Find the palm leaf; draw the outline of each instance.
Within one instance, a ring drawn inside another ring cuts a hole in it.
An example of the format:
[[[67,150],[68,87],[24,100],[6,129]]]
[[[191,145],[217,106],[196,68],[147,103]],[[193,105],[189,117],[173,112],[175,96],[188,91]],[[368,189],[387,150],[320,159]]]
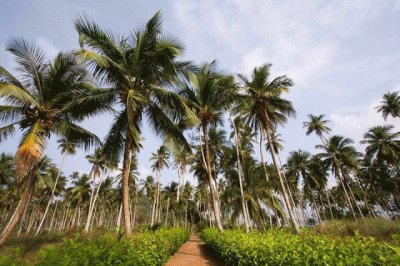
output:
[[[20,178],[33,168],[37,162],[42,156],[46,143],[45,139],[46,137],[45,131],[39,122],[36,122],[29,130],[25,132],[22,139],[17,151],[15,158],[16,162],[16,166],[17,178]]]

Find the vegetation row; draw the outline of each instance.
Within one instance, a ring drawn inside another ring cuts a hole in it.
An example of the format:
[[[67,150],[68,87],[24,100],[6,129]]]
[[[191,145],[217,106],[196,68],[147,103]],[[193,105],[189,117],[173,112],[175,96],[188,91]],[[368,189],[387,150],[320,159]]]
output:
[[[285,230],[279,229],[270,230],[264,233],[256,232],[251,232],[247,234],[240,230],[225,230],[222,234],[215,229],[203,229],[202,236],[208,246],[209,246],[223,258],[228,265],[354,265],[398,265],[400,258],[400,242],[398,241],[390,244],[377,242],[374,238],[361,236],[340,238],[326,235],[316,235],[304,231],[302,235],[296,235]]]
[[[128,238],[117,238],[114,233],[110,232],[100,235],[94,235],[90,237],[80,234],[73,238],[64,240],[62,244],[43,249],[39,253],[40,258],[37,265],[47,266],[62,265],[138,265],[163,265],[173,253],[177,251],[182,244],[189,238],[189,232],[181,228],[168,229],[162,228],[155,231],[147,231],[133,234]],[[21,263],[16,257],[10,256],[0,256],[0,265],[20,265]],[[32,265],[29,261],[25,261],[25,265]]]

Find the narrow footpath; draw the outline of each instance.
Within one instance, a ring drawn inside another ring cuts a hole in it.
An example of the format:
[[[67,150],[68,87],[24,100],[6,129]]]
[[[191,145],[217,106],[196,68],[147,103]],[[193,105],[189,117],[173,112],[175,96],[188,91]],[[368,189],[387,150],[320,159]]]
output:
[[[182,245],[178,251],[170,258],[166,265],[167,266],[222,266],[225,264],[221,260],[214,256],[214,255],[206,246],[202,239],[197,236],[192,235],[188,241]]]

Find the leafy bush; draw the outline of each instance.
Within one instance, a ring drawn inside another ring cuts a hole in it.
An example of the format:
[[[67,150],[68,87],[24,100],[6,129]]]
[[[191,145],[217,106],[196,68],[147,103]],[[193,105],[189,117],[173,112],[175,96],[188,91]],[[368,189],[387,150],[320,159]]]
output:
[[[119,240],[113,234],[106,234],[93,238],[89,238],[77,237],[73,239],[64,240],[64,244],[41,251],[42,261],[38,264],[43,266],[58,265],[162,265],[166,262],[170,255],[179,249],[180,245],[188,239],[189,235],[188,231],[183,229],[165,229],[163,228],[154,232],[145,232],[133,235],[128,238],[123,238]]]
[[[373,238],[360,236],[352,237],[337,238],[327,235],[317,236],[306,232],[301,235],[295,235],[286,231],[280,230],[271,230],[265,233],[252,232],[248,234],[238,230],[227,230],[220,234],[216,229],[206,229],[202,231],[202,236],[207,245],[211,247],[226,261],[227,265],[364,265],[400,265],[400,248],[399,246],[376,242]]]
[[[400,234],[400,223],[397,221],[393,221],[385,219],[379,218],[373,219],[361,219],[357,221],[351,220],[331,220],[325,221],[321,224],[318,225],[311,231],[317,234],[324,234],[338,236],[353,236],[358,233],[364,236],[371,236],[379,240],[391,240],[391,236],[394,234]]]

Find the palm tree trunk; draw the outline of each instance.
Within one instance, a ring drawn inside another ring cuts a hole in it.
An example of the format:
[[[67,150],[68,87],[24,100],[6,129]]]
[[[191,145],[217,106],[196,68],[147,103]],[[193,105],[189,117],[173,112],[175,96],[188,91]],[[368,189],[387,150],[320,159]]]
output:
[[[204,126],[203,124],[203,131],[205,143],[205,163],[210,189],[212,201],[216,225],[219,232],[223,232],[223,227],[221,221],[219,203],[217,197],[217,191],[215,185],[214,180],[212,176],[212,171],[210,159],[209,143],[208,136],[208,127],[206,123]]]
[[[156,197],[154,194],[154,198],[152,206],[151,219],[150,226],[152,227],[154,224],[155,213],[156,207]]]
[[[41,229],[47,214],[49,209],[49,207],[54,196],[55,191],[61,172],[61,170],[63,166],[67,153],[65,152],[64,152],[62,160],[60,166],[58,170],[57,176],[53,187],[51,193],[49,200],[47,205],[43,216],[35,234],[35,236],[39,233]]]
[[[178,177],[179,181],[178,179],[177,195],[177,203],[179,203],[180,195],[180,191],[182,180],[182,166],[180,162],[180,165],[178,169]]]
[[[53,223],[57,209],[58,203],[58,202],[57,200],[54,212],[52,216],[51,221],[49,227],[49,233],[51,231],[53,224]]]
[[[28,177],[28,179],[23,193],[21,198],[21,202],[19,206],[17,208],[15,212],[15,215],[11,218],[9,223],[8,225],[3,231],[0,236],[0,248],[2,247],[14,228],[17,224],[28,203],[29,203],[30,196],[33,191],[35,187],[36,179],[36,166],[29,172]]]
[[[132,232],[131,225],[129,209],[130,209],[129,202],[129,177],[130,169],[132,154],[132,144],[131,137],[129,129],[126,134],[125,146],[124,151],[123,167],[122,176],[122,200],[124,220],[125,230],[125,236],[129,236]]]
[[[119,212],[118,213],[117,222],[116,231],[119,232],[121,221],[122,212],[123,206],[124,205],[120,204]]]
[[[325,185],[324,184],[323,189],[324,191],[327,199],[330,212],[332,220],[334,219],[333,213],[332,210],[331,202],[330,201],[328,192]]]
[[[168,198],[167,201],[166,211],[165,222],[165,226],[167,226],[168,218],[169,210],[169,206],[170,198]]]
[[[85,227],[85,233],[88,233],[89,231],[90,226],[94,210],[96,201],[97,201],[98,195],[102,182],[102,180],[101,180],[97,187],[95,195],[93,199],[92,205],[90,210],[89,208],[89,211],[86,224]]]
[[[263,119],[263,126],[267,134],[268,143],[270,148],[270,151],[274,166],[277,173],[280,184],[282,191],[283,196],[286,206],[288,210],[292,225],[293,228],[297,234],[300,234],[300,230],[296,220],[294,216],[293,209],[291,205],[290,200],[288,196],[280,170],[280,166],[276,158],[275,149],[273,145],[271,134],[268,124],[269,124],[269,120],[268,115],[265,111],[265,119]]]
[[[336,164],[336,168],[338,172],[337,175],[338,176],[340,180],[339,180],[345,193],[346,198],[348,202],[350,208],[354,218],[357,220],[357,218],[354,211],[351,201],[347,192],[347,190],[344,183],[344,180],[342,176],[341,167],[340,169],[339,165],[335,157],[334,159],[334,163]]]
[[[160,171],[158,168],[156,172],[157,182],[156,199],[155,210],[155,214],[154,221],[157,222],[159,221],[159,209],[161,204],[160,203]]]
[[[247,215],[247,210],[245,204],[245,200],[242,182],[242,172],[240,160],[240,156],[239,147],[240,143],[239,141],[237,132],[236,127],[232,118],[230,118],[234,130],[236,143],[237,164],[240,188],[241,196],[242,209],[245,228],[246,233],[250,232],[249,231],[249,223]]]

